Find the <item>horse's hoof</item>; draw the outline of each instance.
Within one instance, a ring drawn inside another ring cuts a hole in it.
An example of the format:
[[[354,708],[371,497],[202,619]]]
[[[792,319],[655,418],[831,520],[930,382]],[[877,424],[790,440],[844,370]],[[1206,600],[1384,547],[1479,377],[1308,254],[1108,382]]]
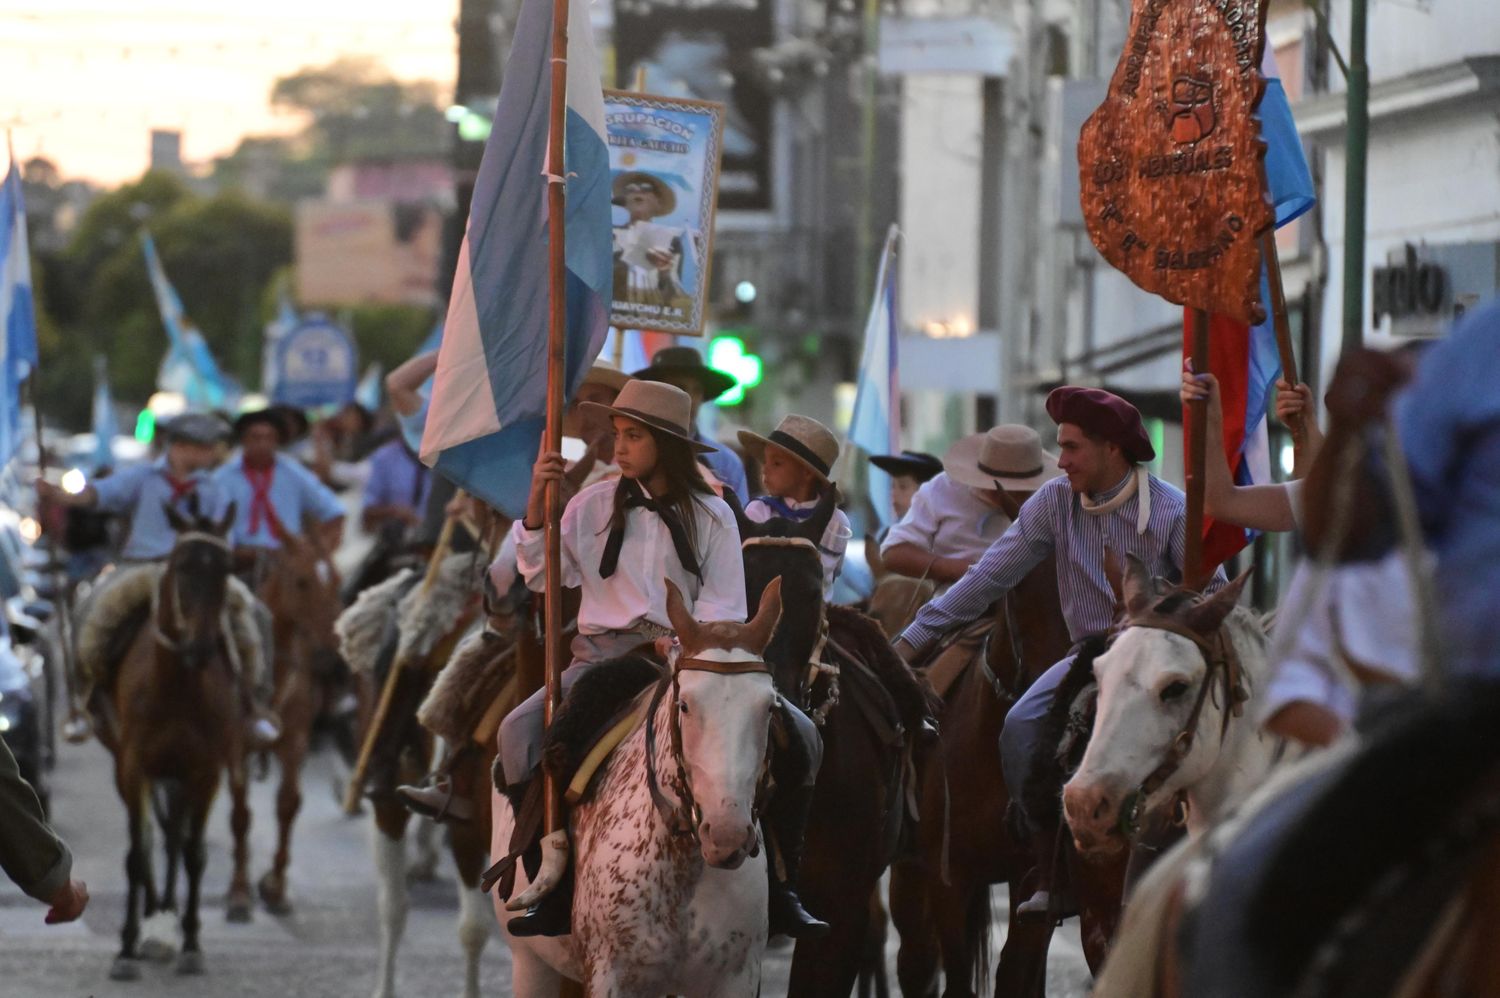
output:
[[[268,913],[274,916],[281,917],[288,916],[292,914],[293,909],[290,903],[283,897],[274,899],[267,898],[263,900],[264,905]]]
[[[178,918],[175,912],[163,910],[147,917],[142,924],[139,944],[137,948],[139,957],[159,963],[164,963],[172,959],[178,952],[180,945]]]
[[[244,924],[252,922],[253,918],[253,902],[247,894],[243,896],[231,897],[226,906],[226,920],[231,923]]]
[[[135,981],[141,977],[141,969],[138,959],[121,956],[117,956],[112,963],[109,973],[109,979],[116,981]]]
[[[205,970],[202,951],[185,951],[178,958],[175,969],[176,974],[180,976],[194,976],[203,974]]]

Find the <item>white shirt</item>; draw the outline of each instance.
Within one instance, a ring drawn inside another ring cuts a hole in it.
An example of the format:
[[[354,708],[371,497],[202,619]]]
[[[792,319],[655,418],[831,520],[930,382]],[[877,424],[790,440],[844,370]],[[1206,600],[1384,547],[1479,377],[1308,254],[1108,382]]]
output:
[[[1305,560],[1298,565],[1279,609],[1273,648],[1289,648],[1277,666],[1257,713],[1263,722],[1293,702],[1306,702],[1324,707],[1349,724],[1354,720],[1359,690],[1349,686],[1349,672],[1335,662],[1343,656],[1408,686],[1418,681],[1417,623],[1410,577],[1399,550],[1376,562],[1339,565],[1329,570],[1319,591],[1313,591],[1312,564]],[[1285,632],[1300,621],[1301,626],[1293,635]]]
[[[824,584],[823,588],[825,600],[829,597],[842,568],[847,547],[852,534],[851,522],[842,510],[835,508],[818,546],[823,565]],[[747,518],[758,523],[764,522],[779,514],[758,497],[746,506],[744,511]],[[818,500],[799,501],[783,498],[782,502],[795,511],[811,510],[817,506]]]
[[[578,621],[580,634],[634,630],[643,620],[670,629],[666,611],[667,590],[663,579],[671,579],[682,592],[689,610],[699,622],[725,621],[742,622],[747,618],[745,584],[740,537],[730,508],[716,496],[695,496],[696,550],[703,575],[702,584],[679,563],[667,526],[657,514],[638,507],[627,510],[623,542],[614,574],[608,580],[600,576],[599,567],[608,538],[616,481],[602,481],[582,490],[568,504],[561,519],[562,586],[583,589]],[[520,519],[512,526],[518,567],[529,588],[539,593],[545,589],[544,557],[545,553],[544,530],[527,530]]]
[[[1012,521],[1003,512],[980,499],[970,487],[950,479],[946,473],[940,473],[919,487],[906,515],[890,529],[881,545],[881,554],[885,555],[896,545],[910,543],[941,558],[954,558],[975,564],[1005,531]]]

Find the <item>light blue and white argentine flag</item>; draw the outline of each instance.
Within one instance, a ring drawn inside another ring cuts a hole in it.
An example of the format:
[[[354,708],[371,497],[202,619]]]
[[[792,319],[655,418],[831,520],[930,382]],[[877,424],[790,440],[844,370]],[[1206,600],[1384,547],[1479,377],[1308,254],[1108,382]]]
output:
[[[109,385],[106,359],[102,356],[96,356],[94,361],[95,385],[92,407],[91,428],[95,441],[92,470],[96,473],[106,467],[114,467],[112,444],[118,432],[111,391]]]
[[[4,183],[0,187],[0,334],[0,368],[0,393],[0,465],[7,463],[18,448],[22,438],[20,388],[37,362],[36,324],[33,300],[25,210],[20,171],[12,153]]]
[[[202,334],[187,319],[181,299],[167,276],[150,234],[142,231],[142,241],[149,277],[169,341],[169,348],[158,373],[158,389],[183,394],[189,406],[196,408],[224,408],[235,400]]]
[[[551,3],[547,0],[524,0],[505,72],[495,122],[485,148],[458,263],[420,450],[422,460],[462,487],[514,518],[523,515],[544,422],[549,304],[546,161],[550,97]],[[600,69],[585,0],[570,4],[566,132],[566,386],[570,397],[603,346],[612,276],[611,191]]]
[[[863,355],[845,452],[845,468],[842,474],[847,479],[855,458],[868,461],[869,456],[900,453],[900,394],[897,358],[898,312],[896,254],[899,231],[892,225],[883,251],[865,332]],[[871,467],[868,476],[868,494],[876,519],[883,523],[891,516],[890,476]]]

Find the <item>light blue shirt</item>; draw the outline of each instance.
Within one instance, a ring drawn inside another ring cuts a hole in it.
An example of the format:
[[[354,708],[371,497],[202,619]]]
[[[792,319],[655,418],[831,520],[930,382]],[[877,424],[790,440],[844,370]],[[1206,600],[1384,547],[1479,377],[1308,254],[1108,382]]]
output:
[[[174,499],[165,455],[152,462],[130,466],[91,483],[97,495],[97,507],[103,512],[129,516],[129,531],[119,556],[129,560],[154,560],[167,558],[174,546],[176,534],[167,520],[164,506],[169,504],[184,515],[188,515],[190,495],[197,495],[200,514],[215,519],[221,517],[229,501],[222,489],[215,485],[211,477],[201,472],[190,477],[194,488]]]
[[[749,501],[750,497],[744,465],[739,456],[726,445],[716,445],[716,450],[698,456],[700,461],[708,466],[721,483],[734,491],[742,507]],[[698,442],[713,445],[713,442],[704,439],[701,434],[695,433],[695,438]]]
[[[1494,639],[1494,621],[1500,613],[1500,302],[1492,302],[1461,319],[1449,337],[1431,346],[1421,361],[1415,380],[1394,402],[1394,417],[1411,476],[1426,539],[1437,557],[1438,622],[1450,663],[1459,670],[1500,674],[1500,642]]]
[[[302,532],[308,519],[320,525],[344,516],[345,511],[338,497],[313,474],[299,463],[283,454],[278,454],[268,495],[276,523],[287,531]],[[244,471],[242,455],[237,455],[214,473],[213,480],[226,496],[237,503],[236,520],[231,532],[232,544],[277,549],[280,545],[270,518],[255,515],[253,508],[254,490]],[[252,520],[258,520],[252,530]]]

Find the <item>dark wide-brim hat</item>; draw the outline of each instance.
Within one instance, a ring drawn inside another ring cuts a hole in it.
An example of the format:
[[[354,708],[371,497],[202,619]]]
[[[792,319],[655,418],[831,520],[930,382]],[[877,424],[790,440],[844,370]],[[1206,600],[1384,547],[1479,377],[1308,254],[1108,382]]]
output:
[[[592,408],[639,422],[651,428],[684,441],[699,453],[714,452],[717,448],[694,439],[692,429],[692,402],[686,392],[676,386],[660,382],[631,380],[622,387],[613,405],[585,401],[580,404],[580,408]]]
[[[217,414],[202,412],[188,412],[176,416],[164,422],[160,428],[161,435],[168,443],[179,442],[202,445],[213,445],[225,439],[230,435],[230,426]]]
[[[268,425],[274,428],[282,445],[289,443],[294,439],[295,430],[284,412],[278,406],[243,412],[233,422],[233,437],[238,441],[251,426],[259,424]]]
[[[629,171],[620,174],[614,178],[612,185],[612,204],[623,205],[625,201],[626,187],[633,184],[644,184],[652,187],[661,204],[661,210],[656,213],[654,217],[659,217],[671,214],[676,208],[676,195],[667,183],[659,177],[645,171]]]
[[[929,453],[904,450],[898,455],[875,455],[870,457],[870,463],[892,476],[910,476],[920,483],[924,483],[930,480],[943,470],[943,465],[940,459]]]
[[[661,349],[653,356],[651,366],[633,373],[634,378],[650,381],[661,381],[670,376],[684,376],[695,378],[702,387],[705,401],[712,401],[734,387],[736,382],[733,377],[707,366],[697,350],[689,346],[673,346]]]
[[[1139,410],[1125,399],[1101,389],[1072,386],[1063,386],[1051,391],[1046,400],[1046,412],[1057,424],[1072,423],[1091,436],[1116,444],[1128,460],[1137,463],[1149,462],[1155,458],[1156,453],[1143,424]]]

